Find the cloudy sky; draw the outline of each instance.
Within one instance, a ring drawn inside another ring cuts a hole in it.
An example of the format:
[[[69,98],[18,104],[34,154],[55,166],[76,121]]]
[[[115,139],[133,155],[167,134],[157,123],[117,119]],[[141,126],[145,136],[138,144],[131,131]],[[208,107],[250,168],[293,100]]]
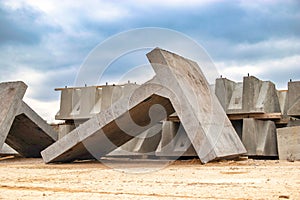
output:
[[[298,0],[227,1],[217,0],[178,0],[120,1],[88,0],[84,1],[58,0],[45,1],[25,0],[6,1],[2,0],[0,4],[0,81],[22,80],[29,86],[24,100],[44,118],[51,122],[59,108],[59,92],[54,91],[54,88],[74,85],[76,75],[89,52],[97,45],[113,35],[136,28],[151,27],[158,27],[171,29],[182,33],[194,39],[207,51],[214,63],[219,73],[228,78],[237,81],[241,81],[243,76],[249,73],[263,80],[270,80],[276,83],[277,89],[285,89],[289,79],[300,80],[300,4]],[[122,67],[130,69],[129,64]]]

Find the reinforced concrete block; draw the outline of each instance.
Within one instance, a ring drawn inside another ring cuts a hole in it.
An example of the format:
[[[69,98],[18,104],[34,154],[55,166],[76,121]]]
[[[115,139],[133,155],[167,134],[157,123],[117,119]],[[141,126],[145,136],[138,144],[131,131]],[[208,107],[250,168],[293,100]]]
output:
[[[56,114],[55,118],[58,120],[85,120],[89,119],[93,116],[98,113],[102,110],[106,110],[110,107],[112,103],[116,102],[119,99],[126,93],[138,87],[137,84],[128,83],[123,85],[114,85],[94,86],[82,87],[70,88],[66,88],[56,89],[61,91],[60,111]]]
[[[276,127],[274,122],[269,120],[264,121],[262,120],[258,120],[251,118],[246,118],[244,119],[243,120],[243,126],[242,141],[246,148],[248,157],[249,156],[278,156],[277,148]]]
[[[40,152],[48,146],[53,143],[57,140],[57,133],[42,119],[25,103],[22,99],[27,87],[23,82],[10,82],[6,83],[0,83],[0,106],[1,110],[0,125],[0,146],[2,147],[4,143],[6,143],[15,150],[23,157],[41,157]]]
[[[180,126],[180,122],[165,121],[163,122],[162,133],[162,138],[155,153],[157,156],[170,157],[192,156],[197,156],[197,154],[190,140],[187,135],[187,134],[182,126]]]
[[[262,81],[253,76],[248,76],[243,78],[243,83],[236,83],[225,78],[220,78],[216,79],[215,93],[222,105],[227,114],[257,113],[276,113],[281,112],[281,109],[277,92],[275,86],[272,82],[268,81]]]
[[[162,131],[162,123],[158,123],[131,140],[126,143],[110,153],[106,156],[134,156],[141,155],[154,156],[158,145],[161,139]]]
[[[289,82],[288,84],[287,101],[288,99],[287,111],[287,115],[296,117],[300,117],[300,81],[296,81],[292,82]]]
[[[24,102],[23,101],[16,116],[8,134],[5,142],[15,150],[23,157],[41,157],[40,152],[53,143],[58,139],[57,133],[53,130],[51,126],[49,125]]]
[[[288,161],[300,160],[300,126],[295,126],[293,127],[280,128],[278,129],[277,130],[278,152],[280,161],[281,160],[290,160]]]
[[[177,55],[161,49],[157,48],[146,54],[156,74],[154,78],[141,86],[125,97],[119,100],[106,110],[102,111],[61,139],[43,151],[42,155],[45,162],[63,162],[75,160],[79,156],[91,154],[96,158],[102,157],[141,133],[150,128],[176,111],[183,126],[198,156],[203,163],[219,158],[230,157],[234,157],[247,152],[213,92],[210,91],[208,83],[196,62],[194,62]]]

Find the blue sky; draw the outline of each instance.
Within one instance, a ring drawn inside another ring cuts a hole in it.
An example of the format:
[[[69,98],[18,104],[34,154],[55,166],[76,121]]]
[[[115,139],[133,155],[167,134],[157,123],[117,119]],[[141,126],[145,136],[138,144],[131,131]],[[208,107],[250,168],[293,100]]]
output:
[[[232,80],[239,81],[248,73],[261,79],[273,81],[279,89],[285,89],[289,79],[300,80],[300,3],[296,0],[280,1],[276,0],[254,1],[191,0],[139,1],[107,1],[101,0],[73,1],[69,0],[63,1],[54,0],[50,1],[36,1],[32,0],[8,1],[3,0],[0,4],[0,81],[23,80],[29,87],[24,99],[30,105],[41,115],[49,121],[53,120],[55,114],[59,108],[59,92],[55,92],[54,88],[74,85],[76,75],[85,58],[94,47],[112,35],[135,28],[150,27],[159,27],[172,29],[180,32],[194,39],[208,52],[220,74]]]

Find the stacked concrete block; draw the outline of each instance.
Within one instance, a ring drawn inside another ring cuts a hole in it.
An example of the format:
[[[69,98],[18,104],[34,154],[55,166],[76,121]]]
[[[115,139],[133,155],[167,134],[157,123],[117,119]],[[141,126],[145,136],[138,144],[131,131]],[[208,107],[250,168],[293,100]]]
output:
[[[293,126],[295,127],[291,127],[281,128],[277,129],[278,150],[279,158],[281,160],[287,160],[291,161],[300,160],[300,126]]]
[[[55,118],[58,120],[85,120],[89,119],[102,110],[108,109],[111,105],[113,103],[119,99],[125,94],[138,87],[138,85],[129,83],[124,85],[114,85],[94,86],[71,88],[65,88],[55,89],[61,91],[60,111],[56,114]]]
[[[290,116],[299,118],[300,116],[300,81],[293,81],[295,82],[290,82],[288,83],[287,100],[287,115]]]
[[[277,149],[276,128],[275,124],[273,121],[269,120],[258,120],[251,118],[247,118],[243,119],[243,128],[242,141],[245,146],[247,150],[247,155],[250,156],[278,156]]]
[[[18,155],[18,152],[17,152],[8,145],[5,143],[4,142],[4,146],[3,144],[1,151],[0,149],[0,156],[17,155]]]
[[[150,128],[176,111],[191,143],[200,159],[204,163],[216,159],[227,157],[234,157],[246,153],[246,151],[243,145],[213,92],[210,91],[208,83],[198,65],[192,61],[167,51],[156,48],[147,55],[156,75],[153,79],[147,82],[126,96],[115,102],[111,107],[106,110],[102,110],[92,118],[46,149],[42,153],[45,162],[62,162],[71,161],[85,155],[93,155],[96,159],[104,156]]]
[[[269,81],[262,81],[253,76],[248,76],[243,78],[243,83],[236,83],[225,78],[219,78],[216,80],[215,93],[222,105],[227,114],[255,113],[276,113],[281,112],[277,91],[274,84]]]
[[[25,103],[22,99],[27,87],[23,82],[9,82],[5,83],[0,83],[0,106],[1,110],[0,117],[0,147],[4,146],[4,142],[18,152],[21,156],[28,157],[41,157],[40,152],[51,144],[57,140],[57,133],[39,116]]]

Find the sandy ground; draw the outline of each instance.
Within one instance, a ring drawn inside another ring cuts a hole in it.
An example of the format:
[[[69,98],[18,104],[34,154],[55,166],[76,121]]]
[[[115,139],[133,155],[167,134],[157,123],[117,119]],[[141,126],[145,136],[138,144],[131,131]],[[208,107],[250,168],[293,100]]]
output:
[[[1,158],[0,163],[0,199],[103,199],[300,199],[300,162],[292,162],[271,160],[267,161],[261,160],[223,161],[201,165],[198,160],[186,161],[178,161],[162,169],[149,173],[131,174],[133,173],[123,173],[110,168],[99,162],[89,162],[66,164],[55,164],[47,165],[43,163],[42,159]],[[127,164],[123,165],[135,169],[138,165]],[[151,166],[150,162],[147,166]]]

